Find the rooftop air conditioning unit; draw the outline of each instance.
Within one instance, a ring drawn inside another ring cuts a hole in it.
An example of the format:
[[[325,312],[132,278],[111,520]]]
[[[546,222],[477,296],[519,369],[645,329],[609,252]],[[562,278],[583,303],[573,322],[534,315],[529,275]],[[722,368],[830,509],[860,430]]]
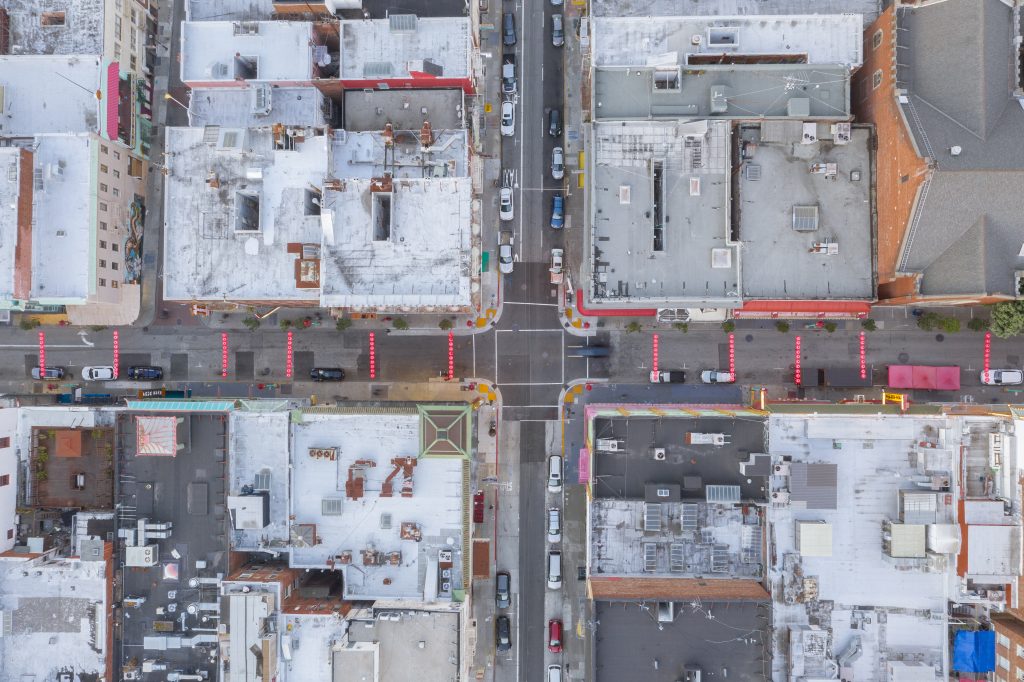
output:
[[[772,474],[778,476],[790,476],[790,467],[789,463],[778,463],[773,466]]]
[[[257,116],[265,116],[270,114],[272,106],[272,90],[269,84],[261,84],[254,87],[252,91],[252,106],[253,114]]]
[[[654,448],[652,452],[654,461],[666,461],[666,448]]]
[[[206,69],[206,75],[213,78],[220,79],[226,78],[228,74],[228,66],[224,63],[214,63]]]
[[[771,492],[771,503],[781,506],[788,506],[790,503],[790,492],[787,490],[779,490]]]

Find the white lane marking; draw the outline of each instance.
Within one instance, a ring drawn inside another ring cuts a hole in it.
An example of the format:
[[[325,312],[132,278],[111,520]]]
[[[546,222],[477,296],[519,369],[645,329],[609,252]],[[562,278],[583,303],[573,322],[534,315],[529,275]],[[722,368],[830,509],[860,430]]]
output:
[[[95,343],[88,340],[86,331],[82,330],[82,331],[77,332],[78,336],[81,337],[82,343],[87,346],[91,347],[95,346]]]

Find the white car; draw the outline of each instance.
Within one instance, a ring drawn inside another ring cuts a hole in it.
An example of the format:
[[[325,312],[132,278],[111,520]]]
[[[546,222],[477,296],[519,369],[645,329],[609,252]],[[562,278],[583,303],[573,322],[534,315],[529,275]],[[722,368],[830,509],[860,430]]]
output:
[[[82,379],[85,381],[108,381],[114,379],[114,368],[111,366],[88,366],[83,368],[82,373]]]
[[[515,133],[515,118],[514,103],[510,101],[504,101],[501,106],[500,132],[502,136],[513,136]]]
[[[560,509],[556,507],[548,508],[548,524],[547,539],[549,543],[556,544],[561,541],[561,513]]]
[[[564,156],[562,147],[554,147],[552,153],[551,174],[553,179],[560,180],[564,177]]]
[[[513,273],[514,259],[513,251],[514,239],[511,232],[499,232],[499,247],[498,254],[499,264],[499,272],[503,274],[509,274]]]
[[[981,383],[987,385],[1018,385],[1024,383],[1024,372],[1017,369],[990,369],[987,373],[982,371],[980,375]]]
[[[735,377],[729,372],[717,370],[705,370],[701,372],[701,381],[706,384],[731,383],[735,382]]]
[[[499,212],[499,218],[503,221],[511,221],[514,217],[514,211],[512,195],[512,188],[508,187],[502,187],[500,191]]]

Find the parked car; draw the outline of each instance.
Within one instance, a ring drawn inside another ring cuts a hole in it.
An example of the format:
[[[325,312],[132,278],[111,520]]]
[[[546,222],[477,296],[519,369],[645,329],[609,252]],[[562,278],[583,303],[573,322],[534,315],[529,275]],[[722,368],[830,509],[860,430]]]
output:
[[[550,619],[548,625],[548,650],[552,653],[562,653],[562,621],[557,619]]]
[[[551,265],[549,269],[550,277],[550,283],[554,285],[562,284],[564,278],[563,273],[563,249],[555,248],[551,250]]]
[[[515,22],[515,15],[511,12],[505,12],[503,15],[503,44],[508,47],[515,46],[517,41]]]
[[[496,619],[496,647],[498,652],[504,652],[511,650],[511,633],[510,620],[508,616],[502,615]]]
[[[142,380],[159,380],[163,378],[163,372],[162,368],[155,366],[130,366],[127,371],[127,375],[129,379]]]
[[[514,217],[513,194],[511,187],[501,187],[499,195],[499,218],[504,221],[511,221]]]
[[[562,229],[564,226],[564,199],[563,195],[559,193],[554,195],[552,201],[552,212],[550,226],[554,229]]]
[[[732,373],[719,370],[705,370],[701,372],[701,381],[706,384],[733,383],[735,379]]]
[[[111,366],[88,366],[83,368],[82,373],[82,379],[85,381],[109,381],[114,379],[114,368]]]
[[[516,56],[513,54],[503,54],[502,77],[502,93],[507,96],[511,96],[517,93],[516,61]]]
[[[342,381],[345,377],[344,371],[340,368],[313,367],[310,373],[311,380],[318,382],[333,381]]]
[[[547,671],[547,682],[562,682],[562,669],[558,664],[553,664],[548,666]]]
[[[987,373],[983,371],[980,374],[981,383],[987,385],[1018,385],[1024,383],[1024,374],[1021,370],[1015,369],[990,369]]]
[[[508,231],[499,232],[499,246],[498,250],[499,270],[502,274],[512,274],[514,265],[514,256],[513,251],[514,239],[512,233]]]
[[[561,112],[558,108],[552,108],[549,113],[549,123],[548,132],[551,137],[558,137],[562,135]]]
[[[547,519],[547,539],[549,543],[558,543],[561,539],[561,510],[556,507],[548,508]]]
[[[495,592],[497,608],[502,609],[509,608],[511,601],[511,589],[510,574],[507,572],[499,572],[496,577],[496,592]]]
[[[701,682],[702,678],[702,670],[700,666],[691,664],[684,667],[685,678],[684,678],[685,682]]]
[[[552,45],[555,47],[562,47],[564,44],[564,33],[563,14],[557,13],[552,15]]]
[[[649,375],[649,379],[651,383],[685,383],[685,372],[681,370],[669,370],[667,371],[652,371]]]
[[[513,136],[515,133],[515,118],[514,103],[511,101],[504,101],[501,106],[500,133],[503,136]]]
[[[561,551],[553,550],[548,553],[547,585],[549,589],[560,589],[562,580]]]
[[[551,455],[548,460],[548,490],[551,492],[558,492],[562,486],[562,457],[559,455]]]
[[[483,523],[484,519],[485,493],[481,490],[477,490],[474,494],[473,499],[473,522],[478,524]]]
[[[52,380],[63,379],[66,373],[64,367],[49,366],[45,368],[45,372],[41,372],[39,367],[32,368],[31,373],[32,378],[36,380]]]
[[[592,345],[575,348],[575,355],[582,357],[606,357],[610,355],[610,350],[607,346],[599,345]]]
[[[552,153],[551,174],[553,179],[560,180],[564,178],[564,158],[563,147],[553,147]]]
[[[563,0],[550,0],[552,6],[562,6],[563,4]]]

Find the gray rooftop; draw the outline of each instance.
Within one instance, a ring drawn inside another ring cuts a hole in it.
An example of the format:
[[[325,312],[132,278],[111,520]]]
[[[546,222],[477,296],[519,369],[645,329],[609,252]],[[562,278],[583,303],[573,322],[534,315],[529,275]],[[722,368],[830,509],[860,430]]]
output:
[[[235,128],[264,127],[276,125],[322,128],[326,124],[332,104],[315,87],[272,87],[266,84],[250,85],[242,88],[226,87],[196,88],[191,91],[189,106],[190,123],[195,126],[216,125]],[[269,112],[266,107],[266,94],[269,94]]]
[[[733,212],[743,246],[742,291],[744,299],[872,299],[874,295],[873,275],[870,132],[867,127],[854,127],[848,144],[835,144],[829,124],[814,124],[816,143],[802,143],[803,127],[800,122],[766,122],[760,125],[743,125],[739,128],[740,142],[754,156],[745,160],[734,177],[738,190]],[[816,216],[798,230],[794,216],[805,212]],[[835,176],[814,171],[829,163],[837,164]],[[839,252],[828,256],[826,242],[837,243]],[[851,172],[859,172],[859,179],[851,180]]]
[[[694,305],[739,305],[739,263],[735,247],[727,243],[729,228],[729,123],[722,121],[700,121],[691,123],[665,122],[595,123],[593,127],[592,216],[592,270],[597,302],[633,303],[682,302]],[[663,238],[656,246],[654,179],[653,162],[661,161],[661,193]]]
[[[271,20],[274,11],[273,0],[186,0],[186,21],[199,21],[214,20],[218,21],[235,20]]]
[[[383,135],[378,132],[335,132],[332,154],[332,177],[348,179],[369,179],[383,176],[387,171],[396,179],[418,179],[468,176],[468,157],[467,134],[465,130],[435,132],[431,152],[425,152],[420,145],[420,130],[395,130],[393,150],[387,153],[388,165],[384,164],[386,143]]]
[[[878,17],[880,0],[771,0],[767,2],[763,0],[688,0],[685,4],[685,13],[689,15],[710,15],[715,16],[829,14],[853,13],[862,15],[865,28]],[[591,11],[594,16],[668,16],[680,14],[682,3],[678,0],[592,0]]]
[[[1024,177],[1024,111],[1011,90],[1020,80],[1013,66],[1016,52],[1012,39],[1020,33],[1015,13],[998,0],[950,0],[918,9],[901,9],[897,16],[901,35],[897,57],[898,87],[905,89],[904,117],[922,156],[932,158],[936,169],[924,187],[899,264],[899,272],[922,272],[921,292],[927,295],[960,294],[1013,294],[1013,271],[1024,267],[1020,218],[1024,210],[1024,199],[1020,191]]]
[[[286,251],[289,243],[321,244],[320,218],[307,205],[307,190],[319,187],[328,168],[329,142],[327,136],[312,136],[294,144],[293,150],[276,148],[271,132],[239,129],[167,128],[168,174],[165,183],[164,279],[165,295],[169,300],[319,300],[318,288],[296,288],[296,254]],[[242,221],[256,213],[255,221]],[[212,136],[209,142],[203,140],[208,131]]]
[[[0,206],[12,207],[0,213],[0,270],[4,273],[0,285],[0,300],[8,301],[14,296],[16,272],[16,250],[18,239],[18,212],[16,208],[20,190],[20,159],[21,149],[16,147],[0,148]]]
[[[429,121],[435,131],[446,129],[460,129],[465,127],[461,111],[464,99],[463,92],[458,89],[431,89],[411,90],[396,89],[392,90],[345,90],[343,101],[344,128],[349,131],[382,131],[386,123],[392,123],[396,130],[407,130],[418,131],[425,121]]]
[[[38,54],[79,55],[101,55],[103,51],[104,0],[0,0],[0,7],[7,10],[10,27],[10,55]],[[59,19],[56,13],[63,13],[63,23]]]
[[[406,13],[415,20],[399,26],[402,15],[395,14],[389,19],[363,20],[348,20],[340,22],[341,40],[341,79],[409,78],[415,73],[432,75],[441,78],[468,78],[471,72],[470,61],[470,20],[465,17],[415,17]]]
[[[100,57],[96,56],[28,55],[24,56],[0,56],[0,81],[3,85],[2,116],[0,123],[0,136],[30,137],[36,134],[100,132],[100,110],[105,111],[106,101],[100,102],[96,96],[97,90],[106,90],[101,83]]]
[[[670,61],[664,66],[594,68],[594,117],[601,120],[703,118],[736,119],[772,118],[817,119],[850,119],[850,72],[845,66],[816,66],[777,64],[735,65],[705,65],[694,71]],[[674,89],[655,89],[655,76],[674,74]]]

